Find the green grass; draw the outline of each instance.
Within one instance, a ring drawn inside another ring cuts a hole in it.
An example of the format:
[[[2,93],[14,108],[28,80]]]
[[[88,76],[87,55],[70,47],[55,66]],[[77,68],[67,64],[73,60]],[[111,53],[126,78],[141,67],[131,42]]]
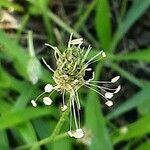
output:
[[[72,150],[75,146],[79,149],[102,150],[112,150],[123,141],[127,142],[120,148],[128,150],[134,145],[136,150],[145,150],[150,149],[150,143],[148,135],[150,132],[150,117],[149,113],[150,99],[150,83],[149,79],[141,78],[132,72],[130,72],[121,64],[130,64],[143,62],[145,66],[150,62],[150,49],[148,45],[135,49],[132,53],[127,48],[124,54],[123,49],[118,48],[118,45],[123,43],[123,40],[133,27],[148,10],[150,4],[149,0],[136,0],[128,6],[127,0],[122,0],[120,12],[116,19],[115,32],[113,29],[112,18],[114,17],[109,0],[93,0],[89,3],[83,1],[84,6],[80,6],[80,1],[74,4],[75,8],[68,14],[65,5],[60,4],[62,8],[61,15],[51,9],[55,1],[43,0],[28,0],[26,7],[20,3],[12,2],[5,0],[1,0],[0,5],[1,9],[14,9],[15,13],[20,15],[20,28],[10,36],[9,31],[0,30],[0,149],[7,150],[13,148],[18,149],[43,149],[39,147],[43,144],[46,150]],[[83,88],[79,94],[82,106],[82,124],[88,134],[84,140],[77,140],[68,137],[67,133],[69,124],[68,117],[68,111],[62,114],[59,109],[58,96],[54,95],[54,105],[50,107],[39,106],[39,108],[34,109],[29,102],[39,94],[44,84],[53,83],[52,75],[41,62],[41,57],[45,57],[54,66],[52,54],[54,52],[43,46],[44,42],[53,44],[64,50],[61,41],[66,45],[70,34],[73,32],[75,37],[83,37],[86,45],[90,44],[93,48],[88,58],[89,59],[101,49],[105,51],[108,57],[102,61],[99,61],[94,68],[97,80],[104,78],[111,79],[113,74],[121,76],[122,89],[133,89],[129,94],[121,90],[118,95],[119,99],[119,103],[114,99],[115,105],[110,109],[107,108],[97,94],[89,90]],[[33,27],[28,27],[34,18],[38,18],[38,20],[43,26],[45,39],[40,46],[37,44],[40,40],[40,32],[36,41],[33,35],[37,34]],[[136,119],[129,122],[125,119],[124,114],[130,111]],[[122,126],[127,127],[128,131],[124,134],[119,131]],[[72,1],[68,1],[69,9],[71,6]],[[33,84],[35,76],[37,79],[36,84]],[[23,39],[26,44],[21,44]],[[90,31],[91,27],[94,33]],[[104,109],[107,114],[105,116]],[[25,39],[22,38],[25,34]],[[119,121],[122,117],[122,122]],[[136,109],[136,115],[134,113]],[[115,122],[119,122],[117,125]]]

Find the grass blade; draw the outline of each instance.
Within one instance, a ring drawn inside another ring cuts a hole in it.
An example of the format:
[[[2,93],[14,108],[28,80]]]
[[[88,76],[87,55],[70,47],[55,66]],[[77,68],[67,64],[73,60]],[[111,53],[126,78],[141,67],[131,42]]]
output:
[[[111,30],[110,15],[110,11],[109,4],[107,0],[98,0],[96,11],[95,26],[98,36],[99,40],[101,44],[101,47],[106,50],[109,50],[109,48],[111,40]]]
[[[134,138],[138,138],[145,135],[145,134],[150,133],[150,115],[146,115],[148,116],[145,116],[139,119],[135,122],[130,124],[130,125],[127,126],[128,130],[126,133],[121,133],[120,130],[114,133],[113,137],[113,141],[116,143],[117,143],[123,140],[128,140]]]
[[[124,36],[133,24],[144,14],[149,7],[150,5],[150,1],[148,0],[140,1],[142,0],[136,0],[132,2],[134,3],[133,4],[126,15],[124,19],[119,25],[117,30],[113,38],[113,40],[111,44],[111,50],[114,50],[116,47],[118,43]]]
[[[149,49],[137,50],[137,51],[125,54],[123,54],[115,55],[114,58],[115,61],[143,61],[150,62],[150,49],[148,48]]]
[[[92,141],[90,145],[90,150],[96,150],[100,149],[105,150],[111,150],[113,149],[111,145],[107,131],[105,124],[105,121],[100,108],[100,105],[98,97],[95,92],[94,94],[93,91],[90,91],[87,98],[88,99],[87,102],[85,109],[85,111],[86,127],[90,130],[93,135]],[[98,78],[101,67],[101,64],[99,64],[96,69],[96,78]]]
[[[122,114],[140,105],[144,102],[147,101],[149,101],[150,96],[150,92],[148,91],[150,91],[150,87],[146,87],[144,88],[139,92],[129,99],[121,105],[113,110],[107,117],[108,119],[112,119],[117,117]]]
[[[48,115],[54,113],[54,110],[52,109],[45,109],[35,108],[37,109],[33,108],[27,108],[19,110],[12,112],[11,112],[4,116],[0,117],[0,130],[6,129],[24,122],[28,121],[28,120],[43,116]]]

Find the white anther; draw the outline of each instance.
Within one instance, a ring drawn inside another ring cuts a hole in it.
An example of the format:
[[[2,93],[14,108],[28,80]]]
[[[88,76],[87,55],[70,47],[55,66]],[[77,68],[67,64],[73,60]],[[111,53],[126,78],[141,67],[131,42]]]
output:
[[[67,105],[63,105],[61,108],[62,111],[65,111],[67,109]]]
[[[52,100],[48,97],[44,97],[43,100],[44,104],[47,105],[51,105],[52,104]]]
[[[70,43],[71,44],[75,45],[78,44],[82,44],[83,43],[83,39],[82,38],[78,38],[78,39],[71,40]]]
[[[114,93],[118,93],[120,91],[121,87],[120,84],[116,89]]]
[[[76,129],[76,130],[73,135],[74,138],[82,138],[84,135],[84,133],[82,129]]]
[[[113,105],[113,102],[109,100],[109,102],[108,100],[105,104],[110,107]]]
[[[35,101],[36,100],[31,100],[31,104],[35,107],[37,107],[37,105]]]
[[[92,68],[86,68],[86,71],[92,71]]]
[[[126,134],[128,131],[128,127],[126,126],[124,126],[120,128],[120,133],[122,134]]]
[[[113,97],[113,93],[109,92],[107,92],[106,94],[105,92],[105,97],[109,99],[111,99]]]
[[[120,77],[121,76],[117,76],[113,78],[112,78],[111,82],[113,83],[117,82]]]
[[[68,131],[68,135],[71,137],[73,137],[73,135],[72,131]]]
[[[49,93],[53,90],[53,86],[51,84],[47,84],[44,88],[45,92]]]
[[[106,57],[106,53],[104,52],[102,52],[102,57]]]

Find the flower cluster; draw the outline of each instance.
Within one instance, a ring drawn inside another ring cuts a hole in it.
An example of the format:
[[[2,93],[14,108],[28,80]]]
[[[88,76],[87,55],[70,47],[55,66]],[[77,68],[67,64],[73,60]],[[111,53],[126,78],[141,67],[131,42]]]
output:
[[[100,95],[104,98],[106,102],[104,103],[109,107],[113,105],[112,98],[114,94],[118,93],[121,88],[120,84],[118,87],[114,88],[110,88],[105,85],[115,84],[118,80],[121,77],[117,76],[110,80],[112,81],[95,81],[94,78],[94,71],[92,78],[88,80],[83,79],[85,78],[86,71],[91,71],[92,69],[87,67],[91,64],[107,56],[104,51],[101,51],[87,61],[87,57],[91,49],[90,45],[86,51],[81,46],[83,42],[83,39],[81,38],[76,39],[72,39],[73,34],[71,34],[68,44],[68,46],[66,50],[62,53],[58,48],[47,44],[46,45],[50,47],[54,50],[55,60],[56,58],[56,63],[57,67],[54,71],[47,63],[43,57],[42,59],[47,68],[53,72],[53,78],[56,84],[56,85],[47,84],[44,88],[44,92],[38,96],[35,100],[31,100],[32,105],[36,108],[37,104],[36,101],[42,96],[46,93],[49,93],[49,96],[43,98],[43,103],[46,105],[51,105],[52,101],[50,97],[53,92],[56,91],[61,93],[62,95],[62,105],[61,110],[64,111],[69,107],[70,111],[70,128],[68,132],[69,136],[72,137],[77,138],[81,138],[84,136],[84,132],[80,125],[80,110],[81,108],[78,94],[78,90],[83,86],[88,88],[94,91]],[[68,100],[69,105],[66,104],[65,99],[65,95],[69,93],[69,102]],[[72,129],[74,126],[75,130]]]

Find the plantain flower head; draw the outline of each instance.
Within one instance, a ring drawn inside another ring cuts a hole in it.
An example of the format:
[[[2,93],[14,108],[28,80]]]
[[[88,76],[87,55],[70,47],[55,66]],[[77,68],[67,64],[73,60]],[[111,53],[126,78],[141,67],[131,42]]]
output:
[[[61,52],[58,48],[48,44],[45,44],[54,50],[54,54],[56,61],[56,69],[52,69],[43,57],[42,59],[44,63],[49,70],[53,72],[53,78],[55,82],[55,85],[47,84],[44,88],[44,92],[37,97],[36,99],[31,101],[32,104],[35,108],[37,105],[36,101],[40,98],[45,94],[49,94],[50,95],[43,98],[43,103],[46,105],[51,105],[52,101],[50,97],[51,95],[54,91],[59,92],[62,94],[62,105],[61,110],[63,111],[67,111],[65,110],[70,109],[70,127],[68,133],[70,137],[78,138],[82,138],[84,136],[84,132],[80,125],[80,113],[81,107],[78,94],[78,90],[83,86],[88,88],[94,91],[103,97],[107,106],[110,107],[113,105],[113,101],[111,100],[115,94],[119,92],[121,88],[120,84],[118,87],[114,88],[110,88],[106,85],[114,84],[118,81],[120,77],[118,76],[114,77],[111,81],[95,81],[94,78],[94,73],[93,71],[93,76],[91,79],[85,80],[85,76],[87,71],[91,71],[92,69],[88,67],[91,64],[101,59],[106,57],[105,51],[101,51],[97,53],[97,54],[87,61],[87,57],[91,49],[90,45],[85,51],[84,46],[82,49],[81,47],[83,40],[82,38],[74,39],[72,39],[73,34],[71,34],[69,40],[67,49],[63,52]],[[66,94],[69,94],[69,105],[66,104],[65,97]]]

